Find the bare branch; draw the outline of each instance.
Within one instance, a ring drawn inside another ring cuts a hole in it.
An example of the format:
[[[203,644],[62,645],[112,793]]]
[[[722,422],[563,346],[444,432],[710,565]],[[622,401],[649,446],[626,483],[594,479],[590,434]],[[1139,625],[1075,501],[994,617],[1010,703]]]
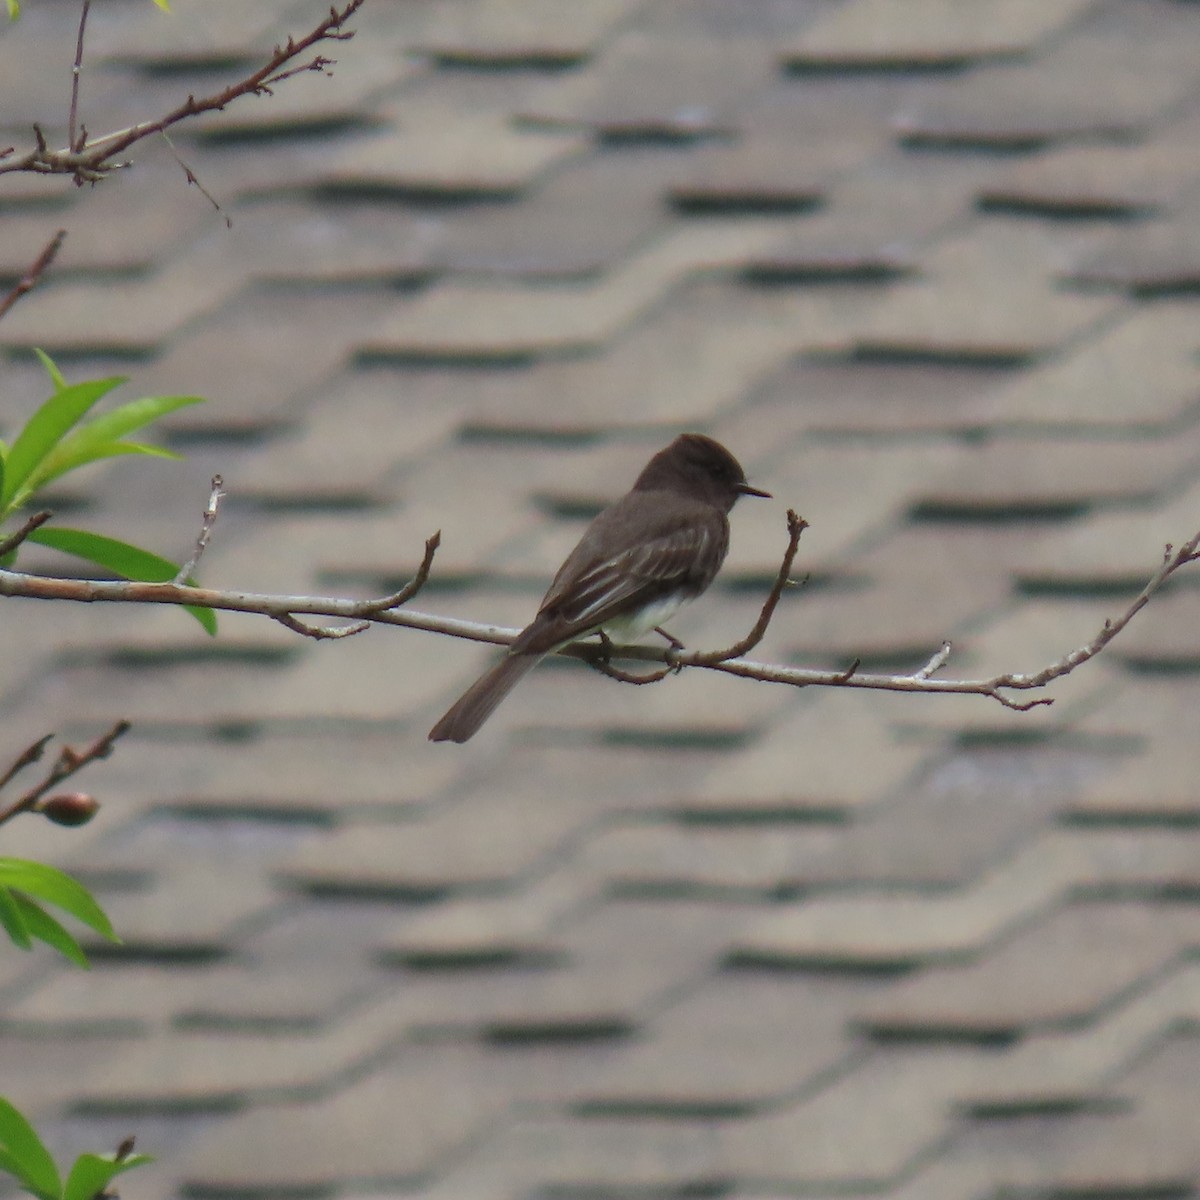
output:
[[[287,79],[306,72],[314,72],[329,75],[333,75],[329,68],[336,65],[336,60],[326,58],[319,55],[308,63],[281,71],[277,74],[263,81],[259,88],[263,93],[272,94],[271,86]]]
[[[78,30],[76,52],[72,70],[71,92],[68,119],[68,140],[71,151],[76,152],[82,149],[87,134],[76,135],[77,125],[78,105],[82,68],[85,32],[91,0],[82,0],[80,20]],[[77,178],[76,183],[82,182]]]
[[[358,621],[348,626],[319,626],[302,622],[290,614],[278,614],[273,618],[285,627],[292,631],[316,640],[345,638],[363,632],[371,626],[368,621]]]
[[[598,633],[600,641],[600,653],[588,664],[602,674],[617,681],[638,686],[657,682],[678,670],[675,666],[669,665],[657,670],[642,674],[624,671],[611,665],[611,658],[617,648],[602,629]],[[670,644],[667,654],[684,649],[683,643],[656,626],[655,632],[667,638]]]
[[[428,579],[436,551],[440,547],[441,536],[440,529],[426,540],[423,559],[411,581],[398,591],[390,595],[368,603],[363,607],[362,616],[371,615],[398,607],[406,603],[420,591]]]
[[[131,728],[129,721],[120,720],[82,751],[77,751],[68,745],[63,746],[56,760],[42,780],[6,808],[0,810],[0,826],[22,813],[33,810],[44,795],[91,762],[108,757],[117,740]],[[7,782],[24,766],[39,759],[47,743],[53,735],[48,735],[22,753],[5,775],[3,782]]]
[[[224,495],[222,476],[218,474],[212,477],[210,496],[202,517],[202,526],[196,540],[194,552],[188,561],[183,564],[173,580],[176,585],[184,584],[193,575],[208,544],[218,513],[220,502]]]
[[[677,673],[678,668],[674,666],[666,666],[643,674],[625,671],[615,667],[609,661],[598,659],[588,663],[595,669],[602,674],[619,682],[639,686],[658,682],[672,674]]]
[[[0,540],[0,560],[17,548],[38,528],[53,516],[52,512],[48,510],[42,510],[29,517],[22,526],[11,534]]]
[[[349,40],[355,33],[343,27],[362,5],[365,0],[349,0],[339,8],[331,7],[326,17],[300,39],[289,37],[284,44],[276,46],[265,64],[241,80],[220,91],[198,99],[193,94],[164,116],[90,139],[82,132],[76,141],[74,122],[76,114],[78,72],[73,79],[72,116],[68,147],[51,151],[40,128],[34,125],[35,147],[21,155],[0,156],[0,174],[17,171],[69,175],[79,184],[96,181],[127,164],[117,157],[143,138],[164,132],[175,124],[205,112],[222,111],[235,100],[246,95],[269,95],[273,84],[305,71],[327,72],[335,61],[319,55],[299,66],[294,63],[320,42]],[[79,49],[81,54],[83,28],[81,24]]]
[[[37,286],[42,276],[50,266],[57,255],[66,236],[66,230],[61,228],[47,244],[25,274],[0,302],[0,320],[4,317],[20,298]]]
[[[191,167],[180,155],[174,143],[166,131],[162,130],[160,134],[178,164],[183,171],[188,184],[196,187],[222,217],[227,229],[231,229],[233,225],[232,219],[222,208],[220,204],[202,183]]]
[[[790,508],[787,513],[789,542],[775,580],[755,624],[747,636],[725,650],[689,656],[687,665],[711,666],[742,656],[761,642],[784,590],[789,586],[791,570],[802,533],[809,525]]]
[[[40,761],[46,746],[55,734],[50,733],[37,740],[19,755],[0,777],[0,791],[8,784],[17,774],[28,766]]]
[[[1097,655],[1122,631],[1160,589],[1167,579],[1179,569],[1200,557],[1200,531],[1175,551],[1170,544],[1165,547],[1162,564],[1128,608],[1115,619],[1106,621],[1096,636],[1083,646],[1071,652],[1056,662],[1035,672],[1024,674],[1011,674],[998,677],[996,685],[1002,688],[1022,689],[1039,688],[1068,673]]]
[[[1047,697],[1018,702],[1008,693],[1038,690],[1098,655],[1181,567],[1200,559],[1200,532],[1176,551],[1168,546],[1160,567],[1121,615],[1107,622],[1090,642],[1037,671],[1023,674],[1009,673],[982,679],[945,679],[932,677],[944,664],[950,650],[944,644],[923,668],[912,674],[886,675],[861,673],[858,660],[844,671],[824,671],[727,656],[731,651],[760,639],[786,583],[803,521],[789,513],[789,546],[770,596],[749,636],[730,650],[715,652],[687,652],[647,645],[607,647],[583,640],[563,647],[558,653],[579,659],[629,683],[649,683],[691,666],[749,679],[797,687],[824,686],[932,694],[973,694],[992,698],[1005,707],[1021,711],[1053,702]],[[187,605],[265,615],[308,637],[344,637],[373,624],[399,626],[492,645],[510,645],[521,631],[397,607],[415,594],[428,576],[439,538],[436,534],[426,542],[425,557],[411,583],[393,595],[365,601],[344,598],[246,593],[163,583],[74,580],[29,575],[0,569],[0,595],[93,602]],[[642,676],[620,671],[608,662],[613,654],[625,660],[660,664],[660,668]],[[330,617],[355,623],[347,628],[310,626],[296,618],[302,615]]]
[[[1005,707],[1018,712],[1025,712],[1039,706],[1051,706],[1054,702],[1053,698],[1040,698],[1022,702],[1015,701],[1005,696],[1002,692],[993,691],[987,693]]]

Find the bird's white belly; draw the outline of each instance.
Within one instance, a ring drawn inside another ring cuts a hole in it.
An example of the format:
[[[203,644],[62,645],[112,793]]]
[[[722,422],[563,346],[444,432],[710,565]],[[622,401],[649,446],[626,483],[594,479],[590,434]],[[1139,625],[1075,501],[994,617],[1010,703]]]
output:
[[[646,633],[667,621],[687,603],[689,598],[680,593],[675,593],[665,597],[642,610],[638,614],[616,619],[607,623],[601,627],[610,640],[618,644],[632,643]]]

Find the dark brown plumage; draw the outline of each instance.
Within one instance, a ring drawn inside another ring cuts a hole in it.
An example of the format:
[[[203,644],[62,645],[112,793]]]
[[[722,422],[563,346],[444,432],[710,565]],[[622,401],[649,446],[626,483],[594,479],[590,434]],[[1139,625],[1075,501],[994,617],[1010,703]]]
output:
[[[649,461],[628,493],[597,515],[555,576],[532,622],[522,631],[501,660],[470,687],[430,731],[430,741],[468,741],[520,679],[545,656],[569,642],[601,630],[614,642],[629,642],[660,624],[710,586],[727,554],[729,536],[728,513],[740,495],[768,496],[746,483],[743,470],[731,453],[713,439],[697,434],[683,434]]]

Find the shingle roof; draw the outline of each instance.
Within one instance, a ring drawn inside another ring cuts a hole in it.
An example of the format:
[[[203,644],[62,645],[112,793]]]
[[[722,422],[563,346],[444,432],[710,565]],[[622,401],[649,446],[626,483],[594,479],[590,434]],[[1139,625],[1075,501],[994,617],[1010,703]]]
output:
[[[213,587],[380,595],[408,578],[434,528],[444,543],[418,608],[520,625],[583,525],[677,430],[702,429],[727,443],[776,502],[739,506],[723,580],[676,624],[689,646],[726,645],[750,626],[785,545],[784,506],[810,520],[799,554],[809,585],[786,596],[759,658],[915,670],[948,637],[961,673],[1031,669],[1086,641],[1199,522],[1200,5],[1179,0],[571,0],[368,0],[330,79],[308,74],[174,134],[176,148],[234,222],[228,230],[161,144],[143,143],[134,169],[93,188],[10,174],[0,180],[0,280],[14,281],[57,226],[70,232],[53,273],[3,321],[6,437],[45,388],[28,345],[55,353],[71,378],[128,372],[133,390],[207,395],[163,426],[185,464],[116,461],[57,495],[72,520],[184,558],[214,471],[230,491],[201,573]],[[93,825],[70,833],[27,818],[4,828],[4,853],[59,862],[93,886],[124,939],[83,975],[40,953],[0,952],[0,1086],[62,1150],[112,1146],[130,1131],[159,1159],[121,1189],[132,1197],[398,1196],[437,1200],[658,1196],[946,1198],[1189,1195],[1200,1188],[1196,1022],[1200,1019],[1196,576],[1185,575],[1097,660],[1056,686],[1054,707],[1016,715],[985,700],[784,689],[691,672],[651,688],[622,688],[569,663],[546,663],[468,747],[430,746],[425,731],[489,656],[468,644],[396,629],[315,645],[258,618],[228,616],[210,643],[178,612],[6,602],[0,636],[5,761],[49,729],[78,741],[123,716],[135,730],[82,780],[105,805]],[[325,10],[306,1],[177,0],[170,18],[140,0],[112,0],[93,9],[82,103],[89,130],[121,126],[228,79]],[[78,6],[32,0],[0,46],[3,144],[63,109]]]

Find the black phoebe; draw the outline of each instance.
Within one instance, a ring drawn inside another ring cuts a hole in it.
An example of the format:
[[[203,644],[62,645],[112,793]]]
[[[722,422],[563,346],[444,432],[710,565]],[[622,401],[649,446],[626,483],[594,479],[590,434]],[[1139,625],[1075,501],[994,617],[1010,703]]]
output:
[[[463,694],[428,734],[431,741],[467,742],[521,678],[552,651],[598,630],[615,642],[629,642],[656,627],[709,587],[726,557],[729,538],[728,513],[740,495],[769,497],[769,493],[750,486],[738,461],[720,443],[700,434],[683,434],[649,461],[628,493],[597,515],[558,571],[533,621],[519,634],[504,657]]]

